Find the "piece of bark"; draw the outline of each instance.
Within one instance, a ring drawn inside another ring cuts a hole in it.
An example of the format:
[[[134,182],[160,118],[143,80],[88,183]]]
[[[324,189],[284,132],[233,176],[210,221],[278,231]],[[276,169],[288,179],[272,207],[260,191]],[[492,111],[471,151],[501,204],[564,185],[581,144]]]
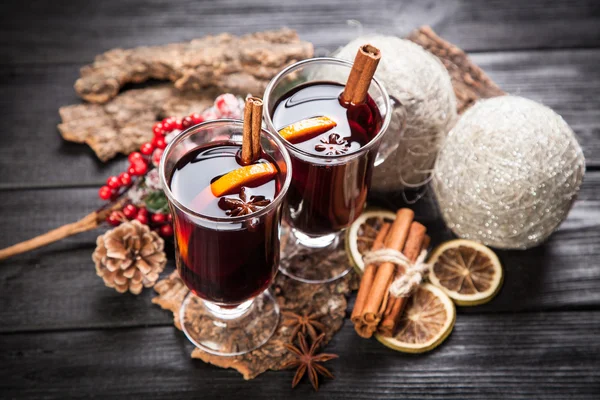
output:
[[[271,286],[271,291],[275,296],[281,310],[287,310],[301,315],[305,312],[321,315],[319,321],[327,327],[322,345],[324,346],[343,325],[347,306],[346,296],[358,288],[358,276],[352,271],[344,277],[333,282],[322,284],[306,284],[287,277],[279,272]],[[195,348],[190,356],[222,368],[234,368],[243,375],[244,379],[251,379],[268,370],[279,370],[292,357],[283,345],[292,341],[293,327],[285,326],[281,316],[278,328],[266,344],[255,350],[241,356],[226,357],[214,355]],[[181,305],[189,291],[179,276],[178,271],[173,271],[168,277],[156,283],[154,288],[158,295],[152,299],[153,303],[173,312],[174,324],[180,330],[179,312]],[[331,254],[327,260],[320,260],[320,262],[336,263],[347,267],[348,260],[342,243],[341,249]],[[195,328],[201,330],[212,329],[213,324],[198,317],[199,324]],[[282,248],[286,241],[289,227],[284,223],[282,227]],[[318,268],[318,265],[306,265],[311,268]],[[310,264],[310,257],[306,257],[306,263]],[[229,340],[235,341],[236,337]]]
[[[457,100],[457,110],[460,115],[463,112],[479,99],[500,96],[505,94],[485,73],[483,70],[471,61],[464,51],[452,44],[439,37],[429,26],[423,26],[413,32],[406,38],[418,44],[439,58],[449,72]]]
[[[201,92],[179,91],[170,84],[162,84],[146,88],[128,90],[105,104],[80,104],[61,107],[59,111],[62,122],[57,126],[64,139],[69,141],[88,144],[100,160],[107,161],[119,153],[127,154],[138,149],[142,144],[151,140],[153,136],[152,129],[153,125],[156,121],[169,116],[183,117],[193,112],[201,112],[212,105],[217,93],[213,90],[206,90]]]
[[[327,327],[326,336],[323,345],[330,341],[334,334],[342,327],[347,305],[346,297],[354,287],[356,280],[351,273],[342,279],[328,284],[308,285],[289,278],[280,273],[276,277],[271,289],[275,295],[281,310],[289,310],[301,315],[304,312],[323,314],[319,321]],[[291,354],[285,349],[284,344],[290,342],[292,338],[293,328],[283,325],[280,317],[280,323],[274,334],[265,345],[249,353],[240,356],[226,357],[214,355],[195,348],[190,356],[222,368],[234,368],[243,375],[244,379],[251,379],[268,370],[278,370],[291,358]],[[152,299],[153,303],[173,312],[175,326],[180,330],[179,311],[182,303],[189,291],[180,278],[177,271],[173,271],[169,277],[158,282],[154,287],[158,295]],[[212,324],[208,323],[197,329],[211,329]]]
[[[285,28],[279,30],[260,32],[237,37],[226,33],[215,36],[208,36],[187,42],[148,47],[139,47],[131,49],[114,49],[97,56],[93,64],[83,67],[80,72],[81,77],[75,82],[75,91],[85,100],[95,103],[104,103],[115,97],[123,86],[128,83],[140,83],[149,79],[168,80],[173,81],[176,88],[182,90],[198,90],[211,87],[227,92],[243,95],[249,93],[262,94],[269,80],[284,67],[300,60],[312,57],[314,48],[311,43],[300,40],[295,31]]]

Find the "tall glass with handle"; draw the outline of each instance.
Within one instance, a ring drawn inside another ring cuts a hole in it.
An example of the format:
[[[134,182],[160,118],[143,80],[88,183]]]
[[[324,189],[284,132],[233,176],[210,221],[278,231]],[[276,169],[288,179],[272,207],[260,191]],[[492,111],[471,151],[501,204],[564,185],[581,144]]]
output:
[[[177,269],[183,282],[190,290],[180,310],[181,325],[188,338],[201,350],[220,355],[234,355],[246,353],[265,343],[276,329],[279,318],[279,307],[268,289],[278,269],[280,257],[280,233],[281,207],[291,181],[290,158],[280,137],[263,129],[260,139],[262,150],[261,161],[275,166],[277,172],[271,180],[243,188],[239,193],[216,199],[210,192],[211,183],[225,172],[238,167],[237,153],[241,147],[243,123],[237,120],[216,120],[191,127],[174,138],[165,150],[160,165],[160,177],[174,220]]]
[[[287,275],[304,282],[319,283],[335,280],[343,276],[350,270],[350,266],[320,261],[343,247],[342,233],[359,217],[365,206],[374,166],[379,164],[396,148],[403,124],[402,112],[392,112],[401,109],[400,105],[391,100],[382,84],[376,79],[372,79],[365,104],[355,107],[341,108],[337,99],[343,90],[353,63],[333,58],[315,58],[296,63],[283,70],[269,83],[263,98],[265,104],[264,117],[268,131],[283,136],[295,123],[325,117],[334,121],[335,127],[309,140],[300,143],[284,139],[284,144],[292,157],[293,177],[288,193],[285,218],[291,229],[282,259],[281,270]],[[311,267],[300,261],[308,257],[314,260]],[[387,134],[391,121],[396,128]]]

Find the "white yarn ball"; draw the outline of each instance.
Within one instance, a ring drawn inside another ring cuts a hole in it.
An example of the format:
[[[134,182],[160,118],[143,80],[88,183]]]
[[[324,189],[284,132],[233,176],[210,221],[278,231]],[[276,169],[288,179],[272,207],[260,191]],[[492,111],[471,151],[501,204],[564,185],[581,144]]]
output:
[[[426,183],[429,176],[442,141],[456,120],[456,100],[449,74],[441,62],[434,56],[415,43],[394,36],[368,35],[353,40],[336,53],[336,57],[353,61],[360,46],[368,42],[381,50],[382,56],[375,77],[382,82],[390,95],[401,102],[406,112],[406,130],[401,132],[400,113],[393,118],[387,134],[392,135],[398,146],[381,165],[375,168],[372,184],[374,190],[387,192],[400,190],[407,187],[418,187]]]
[[[439,154],[434,171],[432,185],[443,216],[448,226],[460,237],[475,240],[497,248],[529,248],[542,242],[555,230],[566,217],[575,199],[585,172],[585,158],[572,130],[562,118],[548,107],[524,98],[513,96],[503,96],[478,102],[462,116],[449,134]]]

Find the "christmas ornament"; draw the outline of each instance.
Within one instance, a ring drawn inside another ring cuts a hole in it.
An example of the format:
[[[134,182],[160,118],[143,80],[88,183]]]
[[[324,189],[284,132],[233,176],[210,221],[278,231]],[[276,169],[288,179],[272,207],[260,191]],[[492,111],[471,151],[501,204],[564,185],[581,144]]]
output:
[[[572,130],[562,118],[548,107],[527,99],[515,96],[505,96],[480,101],[463,115],[450,133],[439,155],[433,174],[433,189],[446,223],[459,237],[475,240],[496,248],[527,248],[543,242],[560,224],[567,216],[582,181],[585,169],[584,156]]]

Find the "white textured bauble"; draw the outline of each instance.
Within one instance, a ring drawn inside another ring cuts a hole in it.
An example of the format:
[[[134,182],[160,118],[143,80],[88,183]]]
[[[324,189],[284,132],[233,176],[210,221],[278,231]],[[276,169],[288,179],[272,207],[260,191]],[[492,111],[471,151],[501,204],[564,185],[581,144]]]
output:
[[[418,187],[426,183],[434,163],[440,144],[456,120],[456,100],[449,74],[441,62],[433,55],[414,43],[394,36],[370,35],[357,38],[338,51],[335,56],[346,60],[353,61],[360,46],[369,43],[380,49],[382,56],[375,77],[382,82],[390,96],[400,101],[406,110],[406,129],[401,133],[399,114],[393,119],[387,134],[396,135],[398,147],[382,164],[375,168],[372,184],[374,190],[387,192],[400,190],[409,187]]]
[[[522,249],[534,246],[544,241],[560,224],[566,217],[579,189],[585,170],[585,158],[572,130],[562,118],[548,107],[524,98],[513,96],[503,96],[478,102],[461,117],[449,134],[439,154],[431,183],[446,224],[460,237],[479,241],[487,245],[499,248]]]

